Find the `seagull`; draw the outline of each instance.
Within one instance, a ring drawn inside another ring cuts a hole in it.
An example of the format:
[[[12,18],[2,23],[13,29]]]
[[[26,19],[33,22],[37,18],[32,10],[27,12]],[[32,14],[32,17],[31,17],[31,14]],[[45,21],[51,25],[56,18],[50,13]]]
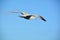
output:
[[[32,20],[36,18],[40,18],[42,20],[46,22],[46,21],[42,16],[38,15],[31,15],[26,12],[11,12],[14,13],[21,13],[23,15],[18,17],[23,18],[28,20]]]

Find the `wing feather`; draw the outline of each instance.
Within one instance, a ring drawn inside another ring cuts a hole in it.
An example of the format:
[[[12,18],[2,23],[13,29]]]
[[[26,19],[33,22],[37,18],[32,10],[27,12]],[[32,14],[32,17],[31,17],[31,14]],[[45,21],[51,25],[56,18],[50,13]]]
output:
[[[23,15],[28,15],[28,13],[26,12],[19,12]]]
[[[46,21],[46,19],[45,19],[41,16],[39,16],[40,19],[44,21]]]

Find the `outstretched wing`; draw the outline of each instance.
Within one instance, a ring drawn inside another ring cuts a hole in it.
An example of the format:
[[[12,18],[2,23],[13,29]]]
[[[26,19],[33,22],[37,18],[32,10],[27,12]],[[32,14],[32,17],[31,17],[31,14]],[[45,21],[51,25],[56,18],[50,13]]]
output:
[[[13,13],[21,13],[19,12],[10,12]]]
[[[42,16],[38,16],[41,20],[46,21]]]
[[[10,13],[21,13],[19,12],[18,12],[17,8],[16,10],[14,10]]]
[[[19,12],[23,15],[28,15],[28,13],[26,12]]]
[[[13,13],[20,13],[25,16],[30,14],[26,13],[28,12],[10,12]]]

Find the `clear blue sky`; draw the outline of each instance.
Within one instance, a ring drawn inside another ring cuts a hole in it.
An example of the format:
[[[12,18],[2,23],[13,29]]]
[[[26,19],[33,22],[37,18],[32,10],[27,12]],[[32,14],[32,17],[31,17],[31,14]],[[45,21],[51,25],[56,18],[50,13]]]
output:
[[[0,22],[1,26],[0,27],[1,34],[0,39],[3,40],[59,40],[59,19],[60,21],[59,16],[59,1],[57,0],[1,0],[0,3],[0,15],[1,21],[0,19],[1,24]],[[22,14],[13,14],[9,12],[11,12],[16,10],[17,8],[17,11],[21,11],[19,12],[23,11],[27,12],[31,14],[37,14],[43,16],[47,21],[48,22],[43,22],[43,21],[37,18],[37,19],[31,21],[17,17]]]

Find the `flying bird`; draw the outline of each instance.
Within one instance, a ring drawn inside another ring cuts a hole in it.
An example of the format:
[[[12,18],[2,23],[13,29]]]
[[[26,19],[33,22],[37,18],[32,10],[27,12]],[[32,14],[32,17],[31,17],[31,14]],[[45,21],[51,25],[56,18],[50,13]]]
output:
[[[20,17],[25,19],[32,20],[36,18],[40,18],[41,20],[46,21],[42,16],[38,15],[31,15],[26,12],[11,12],[14,13],[21,13],[23,15],[18,17]]]

